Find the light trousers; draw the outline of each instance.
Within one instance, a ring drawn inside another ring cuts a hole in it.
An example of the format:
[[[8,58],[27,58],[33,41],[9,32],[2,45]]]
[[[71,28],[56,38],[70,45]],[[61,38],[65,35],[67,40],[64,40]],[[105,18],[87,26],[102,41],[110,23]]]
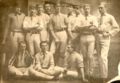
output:
[[[81,35],[80,40],[80,51],[83,56],[84,60],[85,76],[86,75],[87,76],[91,76],[93,72],[94,64],[94,59],[93,58],[95,46],[95,39],[94,35]]]
[[[107,37],[103,37],[102,35],[98,35],[96,39],[97,39],[96,43],[96,47],[99,60],[100,68],[100,77],[103,78],[107,78],[108,74],[108,53],[110,45],[110,37],[109,36]]]

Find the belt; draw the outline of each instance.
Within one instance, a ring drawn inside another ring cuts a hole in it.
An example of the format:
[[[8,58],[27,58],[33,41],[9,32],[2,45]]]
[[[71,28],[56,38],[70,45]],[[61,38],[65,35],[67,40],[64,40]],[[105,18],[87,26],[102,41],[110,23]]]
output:
[[[27,33],[35,34],[39,34],[39,31],[28,31]]]
[[[12,31],[10,32],[17,33],[23,33],[23,31]]]
[[[73,33],[79,33],[79,31],[73,31],[75,30],[71,31]]]
[[[82,35],[93,35],[93,33],[91,32],[85,32],[87,33],[83,32]]]
[[[67,28],[63,28],[59,29],[54,29],[55,32],[59,32],[67,30]]]

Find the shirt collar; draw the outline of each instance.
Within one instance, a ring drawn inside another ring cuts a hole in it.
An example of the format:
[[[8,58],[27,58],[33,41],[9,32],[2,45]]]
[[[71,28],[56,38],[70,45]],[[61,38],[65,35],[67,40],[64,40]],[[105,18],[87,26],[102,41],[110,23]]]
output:
[[[100,15],[103,16],[107,16],[107,13],[103,14],[105,15]]]
[[[23,14],[21,13],[15,13],[14,12],[15,16]]]
[[[44,52],[46,53],[41,52],[42,55],[47,55],[48,51]]]

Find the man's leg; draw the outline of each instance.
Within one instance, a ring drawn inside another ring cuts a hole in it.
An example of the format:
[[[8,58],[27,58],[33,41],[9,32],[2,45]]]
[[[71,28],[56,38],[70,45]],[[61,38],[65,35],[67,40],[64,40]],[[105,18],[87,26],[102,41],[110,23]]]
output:
[[[110,40],[104,40],[100,42],[101,46],[100,60],[100,65],[101,77],[103,78],[107,78],[108,74],[108,53],[110,44]]]
[[[55,77],[53,76],[51,76],[43,73],[36,70],[31,67],[29,70],[29,73],[30,75],[35,77],[44,79],[51,80]]]
[[[87,50],[88,63],[89,76],[92,76],[93,75],[94,63],[94,57],[92,56],[94,56],[95,42],[95,37],[93,36],[89,36],[88,41],[88,50],[87,48],[88,52]]]
[[[49,35],[47,31],[48,30],[42,30],[40,33],[40,40],[43,41],[49,41]]]
[[[40,34],[33,34],[34,40],[33,39],[34,47],[35,51],[34,54],[38,53],[40,50],[40,42],[41,42],[40,38]]]
[[[80,53],[82,54],[84,61],[83,59],[84,64],[85,76],[87,76],[89,74],[88,69],[87,60],[88,62],[87,51],[87,45],[86,41],[87,43],[86,36],[81,36],[80,41]]]
[[[15,55],[18,49],[18,34],[14,32],[11,32],[10,35],[11,46],[12,52],[12,53],[10,54]]]
[[[64,31],[60,32],[57,34],[57,35],[60,40],[59,53],[59,63],[58,61],[59,66],[63,66],[63,63],[61,62],[65,62],[62,60],[64,60],[66,47],[67,45],[67,40],[68,36],[67,38],[67,33]]]
[[[26,36],[26,40],[29,52],[33,57],[34,55],[34,45],[33,40],[34,36],[32,34],[28,33]]]
[[[18,76],[23,76],[23,74],[20,70],[13,66],[8,66],[8,70],[10,74]]]

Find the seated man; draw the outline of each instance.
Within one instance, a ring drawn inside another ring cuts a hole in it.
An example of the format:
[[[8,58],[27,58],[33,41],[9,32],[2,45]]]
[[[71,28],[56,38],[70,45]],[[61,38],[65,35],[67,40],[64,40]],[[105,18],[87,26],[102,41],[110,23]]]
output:
[[[62,70],[62,68],[56,67],[54,65],[54,59],[52,53],[51,54],[48,50],[48,42],[46,41],[42,41],[40,44],[41,49],[40,52],[35,55],[35,59],[32,66],[29,71],[30,75],[35,77],[43,79],[50,80],[58,76],[58,74],[59,76]]]
[[[75,51],[75,47],[74,46],[69,44],[67,47],[67,51],[65,59],[65,67],[63,75],[63,77],[66,77],[79,78],[77,79],[81,78],[83,82],[88,82],[85,77],[84,75],[84,71],[83,58],[81,55],[76,52]]]
[[[8,68],[9,73],[12,75],[20,77],[24,76],[28,76],[28,72],[29,66],[30,66],[32,62],[32,58],[26,49],[26,43],[22,41],[19,43],[19,48],[17,53],[14,57],[13,55],[9,61]]]

